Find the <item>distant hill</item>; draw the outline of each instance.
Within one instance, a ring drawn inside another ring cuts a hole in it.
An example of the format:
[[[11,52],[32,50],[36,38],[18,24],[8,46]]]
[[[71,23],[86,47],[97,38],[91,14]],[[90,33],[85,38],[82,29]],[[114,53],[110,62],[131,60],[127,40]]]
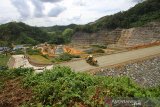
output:
[[[7,43],[23,44],[36,44],[42,42],[48,41],[50,39],[48,34],[44,31],[37,27],[33,27],[25,24],[21,22],[11,22],[6,24],[0,25],[0,43],[4,43],[9,44]]]
[[[58,25],[50,27],[33,27],[25,24],[21,22],[17,23],[18,22],[11,22],[6,24],[0,25],[0,44],[2,44],[5,42],[9,43],[22,44],[36,44],[41,42],[45,42],[51,40],[52,40],[53,37],[58,37],[58,41],[60,37],[61,38],[62,38],[62,34],[64,30],[68,28],[73,29],[74,29],[74,33],[77,34],[78,32],[85,33],[95,33],[100,32],[103,36],[103,31],[102,33],[99,31],[110,30],[108,31],[113,30],[119,28],[124,28],[126,29],[136,27],[140,27],[150,22],[156,21],[160,22],[160,0],[145,0],[144,2],[140,3],[139,3],[130,9],[126,11],[117,13],[116,14],[103,17],[96,21],[85,25],[81,25],[71,24],[67,26],[58,26]]]
[[[40,27],[41,29],[47,32],[62,32],[66,29],[68,28],[72,29],[76,29],[74,28],[78,26],[75,24],[69,24],[71,25],[63,26],[59,26],[59,25],[48,27]]]
[[[149,22],[154,21],[160,20],[160,0],[146,0],[143,2],[138,4],[132,8],[127,11],[116,13],[116,14],[103,17],[96,21],[95,22],[80,26],[79,25],[76,29],[76,31],[86,32],[89,33],[96,32],[100,30],[107,29],[125,28],[127,28],[138,27],[143,25]]]

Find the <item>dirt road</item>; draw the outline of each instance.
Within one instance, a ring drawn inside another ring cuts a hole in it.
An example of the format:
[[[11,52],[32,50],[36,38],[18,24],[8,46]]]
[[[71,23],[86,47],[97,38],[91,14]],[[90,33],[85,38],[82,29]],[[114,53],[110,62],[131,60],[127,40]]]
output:
[[[155,46],[153,47],[152,47],[141,49],[131,51],[127,52],[120,53],[116,54],[108,55],[95,58],[98,60],[99,67],[102,67],[118,64],[128,61],[137,59],[149,56],[160,54],[160,46]],[[15,60],[15,61],[14,65],[10,68],[26,67],[24,68],[30,67],[34,68],[36,72],[41,72],[45,69],[52,69],[53,66],[57,66],[55,65],[54,65],[43,67],[37,67],[30,64],[27,59],[24,58],[24,55],[14,55],[12,56]],[[69,62],[60,64],[58,65],[64,66],[68,66],[70,67],[77,72],[81,72],[90,70],[98,68],[98,67],[96,67],[92,66],[85,62],[87,61],[83,60],[79,60],[77,61]]]
[[[115,54],[105,56],[97,57],[96,59],[98,60],[99,66],[100,67],[108,66],[117,64],[132,60],[133,60],[145,57],[154,55],[159,54],[160,54],[160,46],[153,46],[155,47],[151,47],[142,49],[135,50],[127,52],[126,52]],[[97,68],[98,67],[91,66],[88,64],[87,64],[85,60],[82,60],[78,61],[71,62],[60,64],[60,65],[64,66],[68,66],[72,68],[74,70],[78,72],[86,71],[89,70]]]

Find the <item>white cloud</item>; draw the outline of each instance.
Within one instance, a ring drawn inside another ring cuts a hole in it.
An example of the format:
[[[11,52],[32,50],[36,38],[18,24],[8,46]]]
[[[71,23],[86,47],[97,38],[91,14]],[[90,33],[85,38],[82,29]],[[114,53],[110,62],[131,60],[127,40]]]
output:
[[[34,6],[34,16],[37,17],[43,17],[44,15],[43,11],[45,8],[42,2],[38,0],[32,0],[32,2]]]
[[[59,24],[61,25],[72,24],[70,23],[83,24],[88,23],[94,21],[103,16],[113,14],[117,12],[126,10],[135,5],[139,0],[90,0],[2,0],[0,6],[0,19],[0,23],[4,23],[6,22],[15,20],[24,22],[31,25],[42,26],[50,26]]]
[[[61,2],[63,0],[41,0],[39,1],[45,2],[49,2],[53,3],[57,2]]]
[[[18,12],[19,12],[22,18],[26,18],[30,16],[30,10],[26,0],[11,0],[12,4],[16,7]]]
[[[48,14],[49,17],[56,17],[63,12],[66,8],[64,7],[62,7],[58,5],[54,7],[53,7]]]

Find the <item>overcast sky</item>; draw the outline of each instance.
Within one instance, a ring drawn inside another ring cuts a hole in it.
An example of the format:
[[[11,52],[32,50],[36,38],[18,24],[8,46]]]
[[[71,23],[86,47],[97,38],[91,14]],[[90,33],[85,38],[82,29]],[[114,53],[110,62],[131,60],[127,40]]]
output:
[[[85,24],[94,21],[103,16],[112,14],[116,13],[120,11],[124,11],[132,7],[136,4],[138,0],[1,0],[0,7],[0,24],[12,21],[21,21],[34,26],[44,26],[63,25],[67,25],[72,23],[79,24]]]

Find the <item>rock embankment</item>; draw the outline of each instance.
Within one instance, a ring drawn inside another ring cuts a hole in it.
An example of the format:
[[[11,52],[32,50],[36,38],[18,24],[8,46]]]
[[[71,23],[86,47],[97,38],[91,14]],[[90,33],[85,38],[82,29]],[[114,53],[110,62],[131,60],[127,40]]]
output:
[[[108,68],[105,68],[98,71],[100,72],[96,72],[96,75],[107,76],[128,76],[132,79],[137,83],[141,85],[141,86],[148,87],[152,87],[160,85],[160,55],[155,57],[154,57],[141,60],[141,61],[130,62],[127,64],[116,66]]]
[[[113,44],[117,43],[121,35],[121,33],[122,29],[116,29],[111,31],[106,29],[107,30],[104,30],[94,33],[76,32],[72,38],[72,39],[71,43],[73,44],[90,45],[95,44],[100,45],[104,45]]]
[[[74,44],[89,45],[94,44],[103,45],[107,45],[107,47],[112,48],[119,47],[117,48],[122,48],[138,46],[144,45],[152,43],[159,42],[160,40],[160,22],[151,22],[141,27],[137,27],[128,29],[122,29],[118,28],[114,30],[111,30],[105,29],[95,33],[94,33],[76,32],[73,36],[71,41],[74,46]]]

